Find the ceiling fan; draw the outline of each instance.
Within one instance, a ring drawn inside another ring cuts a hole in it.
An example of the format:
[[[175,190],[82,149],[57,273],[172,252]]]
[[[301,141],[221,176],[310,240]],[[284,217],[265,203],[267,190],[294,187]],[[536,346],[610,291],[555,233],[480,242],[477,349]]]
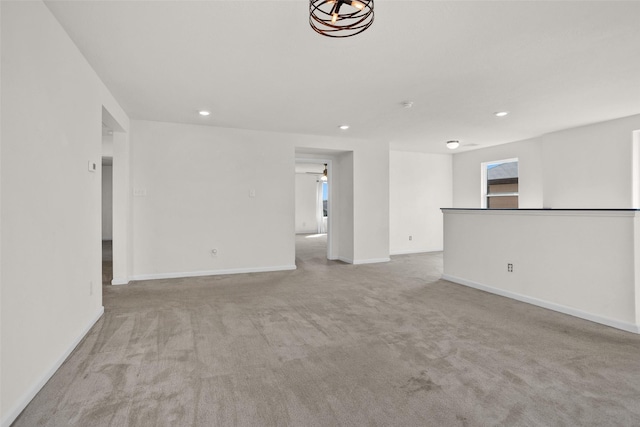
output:
[[[320,179],[321,181],[326,182],[328,179],[328,171],[327,166],[329,165],[325,163],[324,165],[324,169],[322,173],[314,172],[308,172],[310,171],[305,172],[306,174],[319,175],[321,174],[322,175]]]

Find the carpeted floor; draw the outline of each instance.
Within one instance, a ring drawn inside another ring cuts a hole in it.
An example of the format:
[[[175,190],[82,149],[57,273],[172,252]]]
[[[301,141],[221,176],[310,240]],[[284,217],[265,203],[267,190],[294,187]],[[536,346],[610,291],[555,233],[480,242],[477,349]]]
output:
[[[14,426],[456,426],[569,426],[640,425],[640,336],[628,333],[440,280],[442,257],[440,253],[397,256],[390,263],[354,266],[326,260],[323,238],[298,237],[297,271],[138,282],[127,286],[104,286],[105,315],[18,419]]]

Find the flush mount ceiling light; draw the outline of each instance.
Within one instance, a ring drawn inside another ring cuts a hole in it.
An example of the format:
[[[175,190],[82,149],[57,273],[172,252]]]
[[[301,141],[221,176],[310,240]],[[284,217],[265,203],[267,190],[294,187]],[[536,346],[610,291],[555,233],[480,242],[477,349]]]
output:
[[[211,113],[209,111],[203,110],[198,111],[199,115],[204,116],[209,116]]]
[[[349,125],[342,125],[338,127],[342,130],[347,130],[349,129]]]
[[[508,115],[510,113],[506,111],[500,111],[502,112],[497,112],[493,114],[498,117],[503,117]]]
[[[458,148],[460,144],[458,140],[449,140],[451,141],[447,141],[446,144],[447,148],[452,149],[452,150]]]
[[[328,37],[339,38],[350,37],[361,33],[372,25],[374,18],[374,0],[309,0],[309,21],[313,30],[320,34]]]
[[[328,179],[328,175],[327,164],[324,164],[324,167],[323,174],[320,179],[321,181],[326,182]]]

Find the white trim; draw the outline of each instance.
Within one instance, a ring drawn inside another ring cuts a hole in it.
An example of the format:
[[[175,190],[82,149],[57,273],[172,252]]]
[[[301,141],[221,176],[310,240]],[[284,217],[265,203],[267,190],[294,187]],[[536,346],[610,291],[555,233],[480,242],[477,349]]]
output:
[[[422,250],[418,249],[416,250],[406,250],[394,251],[390,252],[391,257],[392,256],[398,255],[419,254],[427,253],[442,252],[443,250],[444,249],[432,250]]]
[[[389,262],[390,258],[389,257],[385,258],[367,259],[359,260],[355,260],[343,257],[338,257],[337,259],[343,262],[350,264],[356,265],[369,264],[376,263]]]
[[[102,305],[89,324],[85,326],[85,327],[68,348],[46,373],[45,372],[33,386],[19,399],[17,404],[10,410],[2,421],[1,426],[4,427],[9,427],[37,394],[56,372],[89,331],[102,316],[104,313],[104,308]]]
[[[555,303],[496,288],[477,282],[445,274],[440,277],[448,281],[498,295],[513,299],[530,304],[597,323],[630,332],[640,334],[640,325],[635,324],[612,319]]]
[[[354,260],[353,263],[355,265],[367,264],[378,263],[389,262],[391,258],[388,257],[384,258],[367,259],[359,260]]]
[[[111,285],[125,285],[129,284],[129,279],[127,278],[113,278],[112,282],[111,280]]]
[[[248,268],[226,269],[188,272],[180,272],[160,273],[136,275],[132,276],[129,280],[136,281],[145,280],[166,279],[207,276],[221,275],[242,274],[247,273],[266,272],[283,271],[294,270],[297,268],[295,264],[294,265],[290,265],[266,267],[254,267]]]

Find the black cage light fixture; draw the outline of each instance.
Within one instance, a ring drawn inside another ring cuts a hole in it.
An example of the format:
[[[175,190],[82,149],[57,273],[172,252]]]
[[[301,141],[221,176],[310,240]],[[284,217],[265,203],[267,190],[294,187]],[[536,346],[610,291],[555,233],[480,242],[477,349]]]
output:
[[[341,38],[354,36],[364,31],[372,25],[374,18],[374,0],[310,0],[310,14],[309,21],[313,30],[322,35],[335,38]]]

